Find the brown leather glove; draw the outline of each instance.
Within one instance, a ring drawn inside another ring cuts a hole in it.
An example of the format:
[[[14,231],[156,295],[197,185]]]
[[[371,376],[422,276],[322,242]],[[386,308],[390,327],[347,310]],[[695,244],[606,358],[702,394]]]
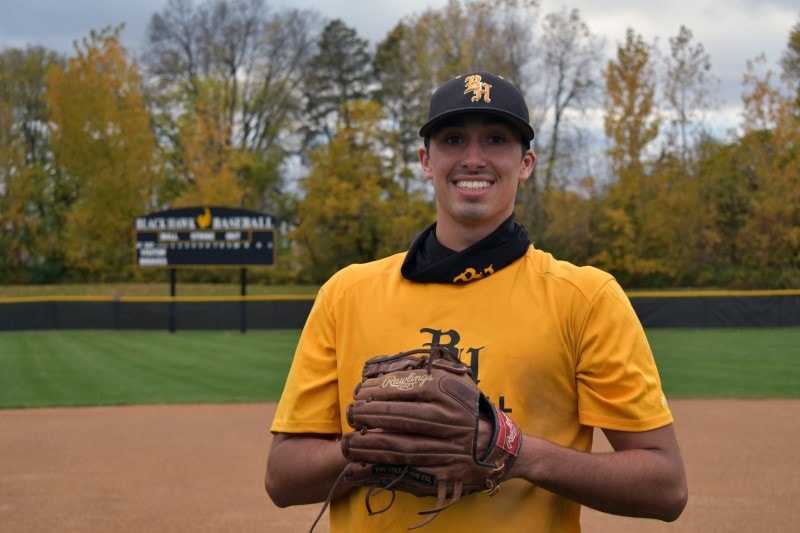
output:
[[[346,414],[348,422],[356,431],[343,435],[341,442],[343,454],[353,461],[342,474],[344,482],[371,488],[366,497],[369,514],[385,511],[391,505],[376,511],[370,506],[370,497],[377,492],[401,490],[420,496],[436,496],[436,507],[419,513],[428,518],[411,529],[425,525],[441,511],[459,500],[462,495],[483,490],[493,495],[519,453],[523,437],[519,427],[483,395],[475,383],[470,368],[445,348],[436,346],[429,350],[415,350],[371,359],[364,365],[362,382],[357,386]],[[479,421],[481,417],[492,425],[493,433],[488,449],[479,449]]]

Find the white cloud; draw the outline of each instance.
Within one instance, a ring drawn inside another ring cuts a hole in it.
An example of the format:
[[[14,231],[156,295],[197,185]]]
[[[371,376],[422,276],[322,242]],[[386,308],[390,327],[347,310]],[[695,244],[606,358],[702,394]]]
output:
[[[660,3],[629,0],[571,0],[543,0],[543,13],[558,11],[563,7],[577,9],[594,34],[606,40],[606,54],[613,54],[617,44],[624,40],[626,29],[630,26],[648,42],[658,39],[661,51],[668,54],[668,39],[677,34],[682,24],[693,31],[695,42],[702,44],[711,57],[713,72],[722,82],[719,94],[723,106],[739,106],[742,80],[747,61],[764,52],[771,65],[776,65],[786,47],[789,32],[800,19],[800,8],[795,0],[667,0]],[[125,23],[122,41],[135,55],[145,44],[147,26],[152,15],[163,10],[168,0],[29,0],[11,1],[5,0],[0,18],[0,48],[37,44],[65,53],[71,53],[73,42],[88,36],[90,31]],[[358,31],[360,36],[377,43],[392,27],[405,16],[419,14],[430,7],[441,8],[448,0],[372,0],[366,3],[347,0],[266,0],[271,9],[293,8],[315,9],[328,18],[339,18]]]

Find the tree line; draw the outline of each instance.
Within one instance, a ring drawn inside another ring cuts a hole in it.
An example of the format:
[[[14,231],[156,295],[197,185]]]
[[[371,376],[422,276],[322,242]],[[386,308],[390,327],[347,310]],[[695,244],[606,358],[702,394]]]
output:
[[[134,267],[133,220],[138,216],[165,209],[198,205],[221,205],[267,212],[281,221],[275,265],[255,272],[254,279],[274,283],[319,283],[340,267],[405,250],[414,234],[434,220],[432,190],[418,166],[418,126],[423,122],[432,90],[446,79],[473,69],[501,73],[525,91],[537,133],[534,148],[539,158],[532,177],[520,187],[516,215],[538,247],[577,264],[593,264],[612,272],[625,287],[797,288],[800,284],[800,21],[792,28],[776,73],[761,54],[748,60],[742,83],[742,110],[736,130],[719,132],[709,121],[718,88],[710,57],[688,27],[681,26],[664,51],[629,27],[607,59],[604,42],[572,8],[544,14],[537,0],[450,0],[445,6],[403,18],[374,46],[340,19],[327,20],[314,10],[274,9],[263,0],[170,0],[150,19],[144,48],[136,57],[119,43],[125,25],[92,31],[66,56],[39,46],[4,49],[0,54],[0,275],[3,284],[153,280],[163,273]],[[203,270],[191,274],[195,279],[225,280],[227,272]]]

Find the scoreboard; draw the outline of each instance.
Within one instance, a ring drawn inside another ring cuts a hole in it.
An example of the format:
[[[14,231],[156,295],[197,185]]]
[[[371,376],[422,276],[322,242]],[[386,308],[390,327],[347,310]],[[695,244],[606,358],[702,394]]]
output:
[[[137,266],[162,268],[179,267],[243,267],[255,265],[274,265],[275,233],[273,217],[267,214],[246,210],[221,207],[190,207],[158,212],[135,218],[135,258]]]

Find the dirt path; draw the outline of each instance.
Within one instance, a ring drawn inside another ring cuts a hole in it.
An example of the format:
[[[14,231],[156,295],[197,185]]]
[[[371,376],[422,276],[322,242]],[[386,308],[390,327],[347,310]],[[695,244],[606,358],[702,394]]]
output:
[[[320,507],[316,505],[279,510],[267,499],[262,482],[270,436],[267,429],[275,408],[272,404],[251,405],[159,406],[70,409],[0,410],[0,532],[222,532],[255,532],[290,533],[306,531]],[[608,516],[587,509],[582,520],[585,533],[664,532],[795,532],[800,498],[800,400],[672,400],[671,405],[688,472],[690,488],[690,503],[678,522],[670,524]],[[607,449],[607,443],[600,437],[595,449]],[[325,525],[316,530],[322,533],[329,531]]]

